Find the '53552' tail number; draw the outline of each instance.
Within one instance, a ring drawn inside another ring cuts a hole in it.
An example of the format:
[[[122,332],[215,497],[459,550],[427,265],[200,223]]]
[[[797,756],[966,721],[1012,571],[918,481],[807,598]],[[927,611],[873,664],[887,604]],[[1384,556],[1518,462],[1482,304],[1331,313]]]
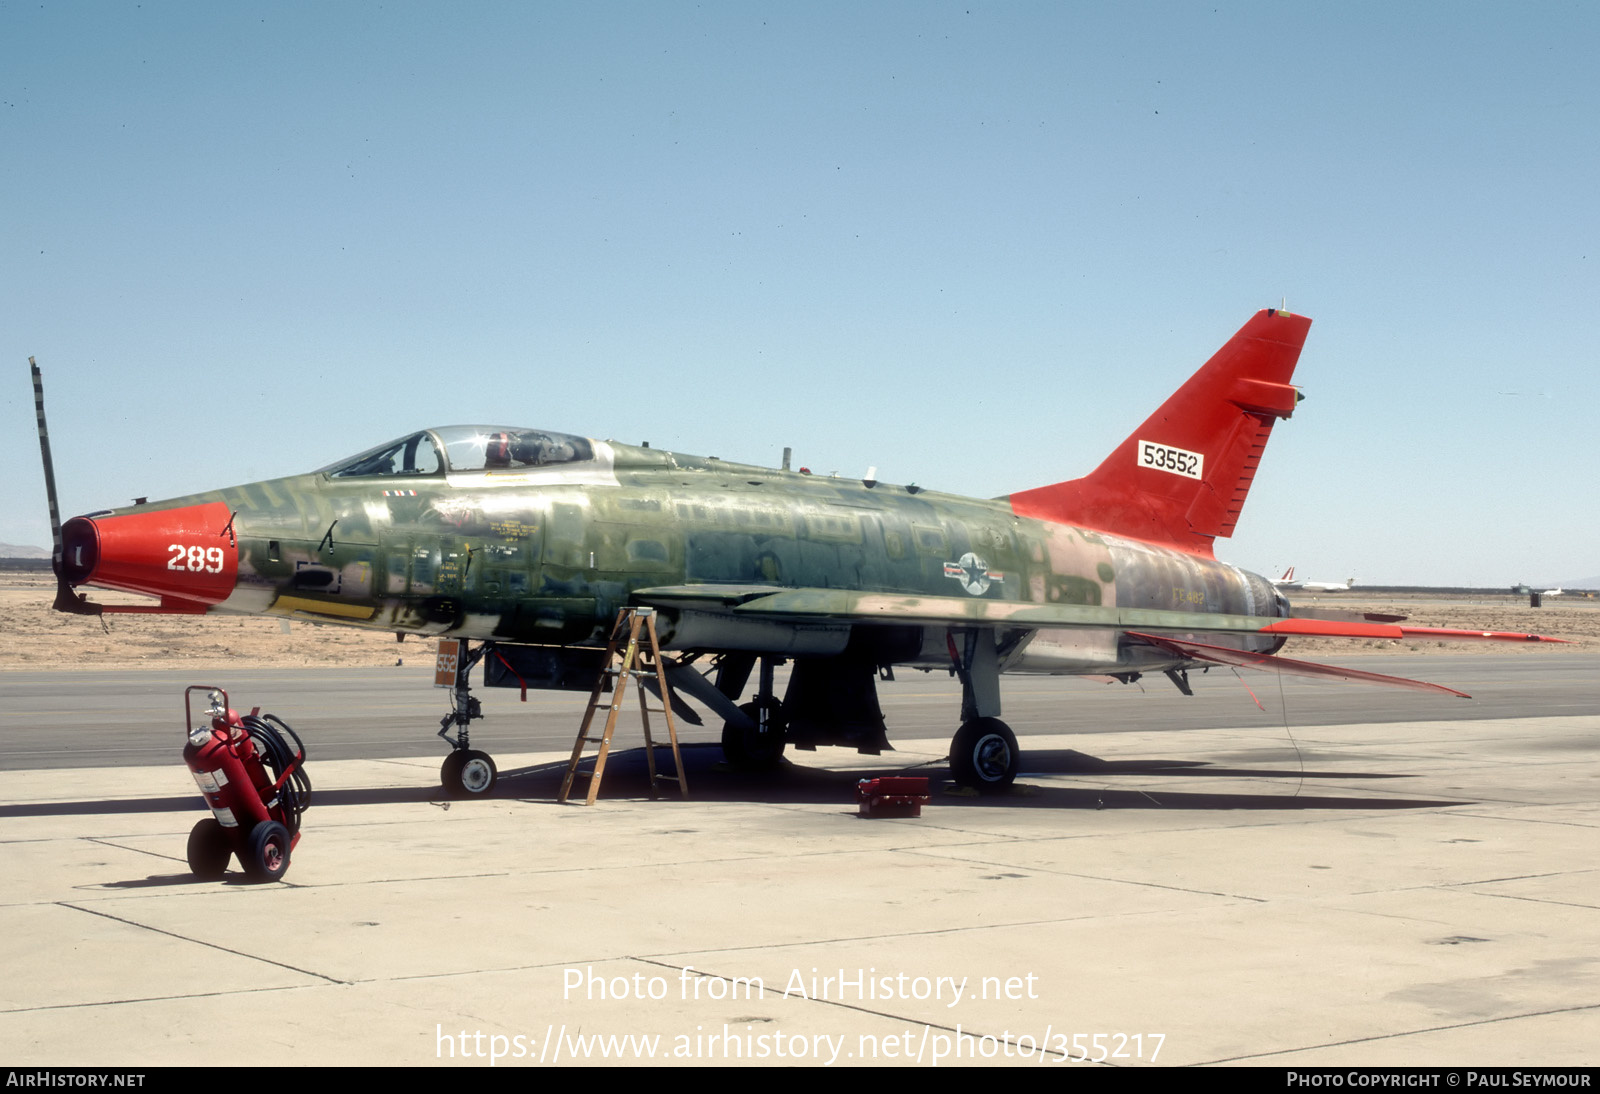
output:
[[[1141,440],[1138,444],[1137,462],[1139,466],[1197,479],[1203,478],[1203,454],[1189,451],[1172,446]]]

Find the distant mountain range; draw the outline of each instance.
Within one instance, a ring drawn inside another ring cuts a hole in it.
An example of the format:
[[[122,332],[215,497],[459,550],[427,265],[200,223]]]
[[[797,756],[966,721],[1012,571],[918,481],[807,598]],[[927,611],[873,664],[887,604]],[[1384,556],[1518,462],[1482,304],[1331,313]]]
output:
[[[37,547],[0,543],[0,558],[51,558],[51,550]]]

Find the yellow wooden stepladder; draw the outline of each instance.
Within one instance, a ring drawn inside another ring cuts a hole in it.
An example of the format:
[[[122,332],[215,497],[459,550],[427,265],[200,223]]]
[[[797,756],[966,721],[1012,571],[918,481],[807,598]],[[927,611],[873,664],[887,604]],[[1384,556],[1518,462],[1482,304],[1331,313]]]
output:
[[[659,782],[676,782],[683,798],[687,800],[687,786],[671,705],[671,692],[662,666],[656,630],[654,608],[621,608],[608,643],[604,664],[592,691],[557,800],[566,803],[575,777],[584,775],[590,778],[586,806],[596,801],[617,720],[624,703],[629,680],[637,682],[652,797]],[[657,774],[647,692],[643,685],[643,678],[655,677],[663,705],[657,713],[664,713],[676,770],[674,775]],[[608,679],[613,687],[603,734],[592,737],[588,734]],[[597,742],[600,746],[591,772],[578,772],[586,745]]]

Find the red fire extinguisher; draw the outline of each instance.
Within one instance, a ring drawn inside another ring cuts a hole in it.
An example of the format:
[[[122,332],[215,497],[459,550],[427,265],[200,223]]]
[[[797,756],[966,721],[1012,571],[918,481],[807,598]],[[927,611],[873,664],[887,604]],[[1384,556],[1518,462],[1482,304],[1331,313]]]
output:
[[[185,692],[187,742],[182,755],[213,815],[196,823],[189,836],[186,859],[198,878],[215,881],[225,874],[230,857],[236,855],[247,876],[258,881],[276,881],[287,871],[292,851],[298,843],[301,817],[309,804],[311,784],[304,771],[305,749],[291,727],[272,715],[261,715],[259,706],[243,717],[229,707],[225,690],[191,685]],[[196,724],[190,709],[190,696],[197,691],[209,692],[208,723]]]

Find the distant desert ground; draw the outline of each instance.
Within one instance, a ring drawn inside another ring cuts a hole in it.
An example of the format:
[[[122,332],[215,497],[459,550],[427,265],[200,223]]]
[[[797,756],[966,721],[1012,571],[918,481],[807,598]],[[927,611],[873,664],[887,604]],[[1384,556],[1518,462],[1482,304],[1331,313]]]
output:
[[[0,631],[6,638],[0,645],[0,670],[43,670],[213,668],[225,667],[368,666],[393,665],[398,657],[433,657],[434,642],[412,636],[399,645],[393,634],[269,617],[150,615],[82,616],[55,612],[51,607],[55,593],[55,578],[47,573],[0,572]],[[153,603],[146,598],[87,589],[93,601],[110,604]]]
[[[433,641],[411,636],[401,645],[392,633],[272,617],[210,616],[75,616],[51,611],[55,583],[47,573],[0,572],[0,670],[103,669],[394,665],[397,658],[432,657]],[[1527,597],[1462,598],[1416,594],[1379,597],[1357,592],[1295,597],[1296,605],[1405,615],[1415,625],[1539,633],[1570,640],[1572,645],[1553,648],[1600,651],[1600,599],[1546,598],[1543,608],[1529,608]],[[1370,653],[1386,650],[1476,652],[1538,651],[1536,643],[1403,641],[1296,639],[1283,649],[1288,656]],[[99,592],[92,598],[105,603],[140,603],[139,598]]]

